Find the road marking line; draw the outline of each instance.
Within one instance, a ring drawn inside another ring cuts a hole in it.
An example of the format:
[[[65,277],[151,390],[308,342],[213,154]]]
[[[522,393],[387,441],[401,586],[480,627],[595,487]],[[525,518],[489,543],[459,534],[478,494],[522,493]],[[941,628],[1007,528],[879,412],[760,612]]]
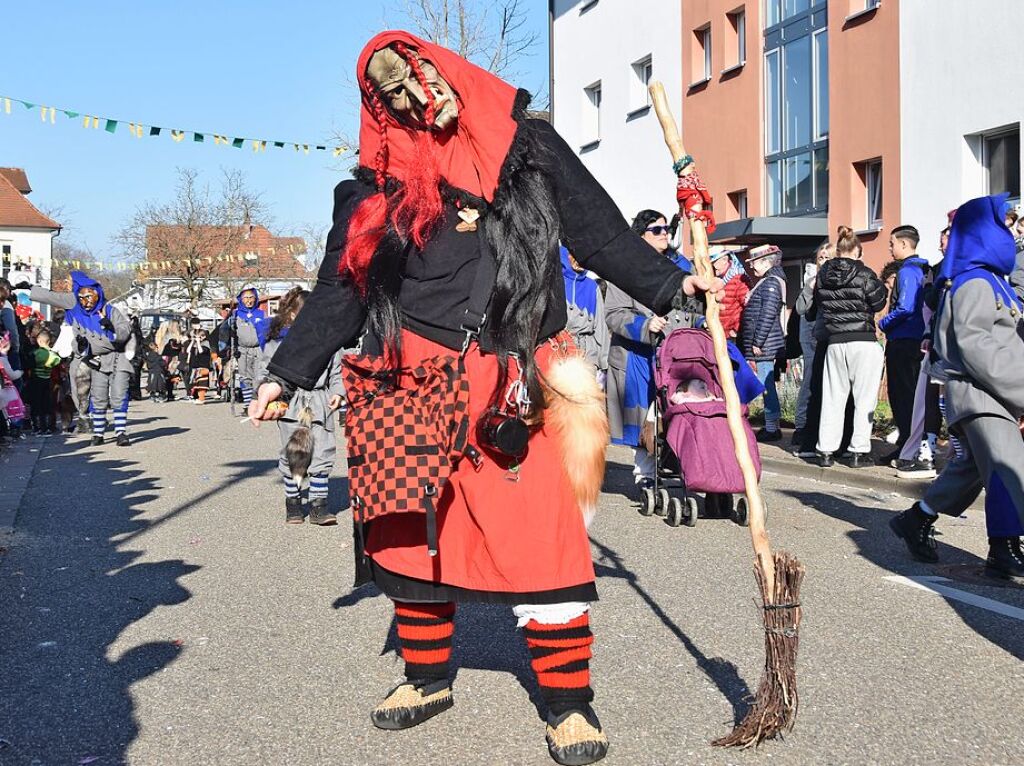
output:
[[[896,576],[885,576],[884,579],[947,598],[958,601],[1014,619],[1024,622],[1024,610],[1001,602],[937,583],[944,582],[950,582],[949,578],[937,576],[920,576],[916,577]]]

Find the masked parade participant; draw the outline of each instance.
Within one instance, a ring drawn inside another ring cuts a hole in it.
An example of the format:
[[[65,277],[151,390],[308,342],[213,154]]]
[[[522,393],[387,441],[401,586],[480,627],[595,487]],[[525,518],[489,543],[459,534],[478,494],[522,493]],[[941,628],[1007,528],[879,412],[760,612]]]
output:
[[[31,300],[65,309],[64,324],[71,328],[77,340],[82,357],[81,364],[89,365],[91,378],[88,409],[92,420],[92,445],[102,445],[107,425],[107,410],[112,408],[114,415],[114,429],[117,446],[128,446],[130,442],[127,432],[130,381],[133,371],[131,360],[136,350],[131,338],[131,324],[121,312],[106,302],[102,285],[81,271],[71,271],[72,293],[62,293],[35,286],[31,288]]]
[[[372,711],[372,722],[382,729],[408,729],[453,706],[449,668],[456,603],[475,601],[510,604],[519,621],[548,713],[546,736],[550,754],[558,763],[587,764],[604,757],[609,743],[591,706],[589,608],[598,595],[586,526],[599,498],[609,428],[594,368],[583,360],[564,331],[567,309],[558,247],[560,239],[580,263],[662,315],[681,291],[689,295],[710,286],[661,258],[627,225],[615,205],[549,123],[526,117],[529,96],[453,53],[403,32],[385,32],[372,39],[358,59],[357,75],[362,97],[359,170],[335,189],[334,221],[316,287],[278,350],[249,413],[254,422],[283,415],[277,399],[313,387],[334,354],[366,331],[360,356],[344,358],[349,474],[357,544],[357,583],[372,579],[393,602],[406,678]]]
[[[237,305],[231,318],[235,336],[235,356],[237,383],[243,401],[247,406],[252,400],[256,373],[260,360],[266,321],[266,314],[259,306],[259,295],[255,288],[249,287],[242,290],[236,298]]]
[[[906,544],[914,558],[931,563],[939,561],[933,534],[939,514],[958,516],[985,490],[985,511],[989,548],[984,571],[993,578],[1024,583],[1024,440],[1024,341],[1021,334],[1023,305],[1010,283],[1020,284],[1020,272],[1015,272],[1016,252],[1013,236],[1004,224],[1006,194],[969,200],[956,211],[937,283],[942,292],[935,319],[930,376],[945,383],[946,412],[951,435],[958,438],[960,447],[921,500],[890,521],[890,527]]]

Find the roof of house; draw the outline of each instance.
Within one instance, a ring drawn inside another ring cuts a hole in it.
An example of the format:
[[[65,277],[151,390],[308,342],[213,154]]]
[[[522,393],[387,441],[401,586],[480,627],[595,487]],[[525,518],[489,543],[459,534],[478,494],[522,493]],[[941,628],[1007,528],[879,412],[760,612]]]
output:
[[[8,167],[0,167],[0,175],[6,178],[14,185],[17,190],[23,194],[29,194],[32,190],[24,170],[20,168]]]
[[[146,261],[154,266],[149,272],[148,277],[175,276],[175,267],[165,268],[162,264],[167,262],[176,263],[190,259],[202,261],[200,268],[201,276],[236,279],[310,278],[311,273],[297,257],[307,252],[306,242],[300,237],[276,237],[263,226],[204,226],[189,230],[185,226],[160,225],[146,227]]]
[[[60,230],[61,225],[42,213],[26,199],[24,195],[6,173],[0,173],[0,228],[6,227],[13,228],[34,228],[50,230]],[[16,169],[25,181],[24,186],[28,186],[24,171]]]

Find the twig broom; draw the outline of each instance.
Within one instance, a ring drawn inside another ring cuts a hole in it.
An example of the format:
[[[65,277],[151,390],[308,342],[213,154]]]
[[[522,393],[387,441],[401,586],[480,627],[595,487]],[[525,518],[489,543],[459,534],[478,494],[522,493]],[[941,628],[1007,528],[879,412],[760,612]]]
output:
[[[765,525],[765,509],[743,425],[743,416],[724,330],[719,317],[720,307],[718,297],[708,294],[705,322],[713,340],[717,366],[726,404],[728,422],[738,463],[743,475],[749,513],[749,525],[755,557],[754,571],[760,591],[765,638],[765,661],[764,670],[751,706],[743,720],[729,734],[714,741],[713,745],[749,747],[793,729],[798,708],[798,696],[796,684],[796,664],[801,616],[799,593],[805,569],[794,556],[782,551],[773,554]],[[684,157],[686,153],[661,83],[655,81],[649,88],[653,104],[674,162]],[[708,256],[708,239],[704,221],[695,218],[690,223],[693,246],[693,261],[698,275],[710,280],[715,276]],[[696,166],[692,163],[681,172],[687,174],[694,172]]]

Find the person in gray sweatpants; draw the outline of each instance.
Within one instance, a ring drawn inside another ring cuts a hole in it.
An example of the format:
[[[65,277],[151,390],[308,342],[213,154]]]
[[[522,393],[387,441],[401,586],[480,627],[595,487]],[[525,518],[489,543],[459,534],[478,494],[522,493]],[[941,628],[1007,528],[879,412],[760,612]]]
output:
[[[839,458],[850,467],[870,466],[870,441],[874,410],[877,402],[883,364],[883,351],[877,340],[875,316],[885,304],[887,292],[879,277],[862,262],[862,249],[859,238],[847,227],[841,225],[835,249],[836,257],[825,262],[819,269],[812,304],[805,315],[810,320],[816,320],[818,311],[822,311],[829,341],[824,364],[821,413],[817,447],[822,467],[831,466],[842,439],[847,401],[852,390],[854,401],[854,427],[848,455]]]
[[[890,527],[906,543],[913,557],[926,562],[939,561],[932,532],[938,514],[958,515],[986,489],[985,509],[989,548],[985,567],[987,575],[1024,584],[1024,552],[1020,546],[1024,528],[1024,440],[1020,431],[1024,422],[1024,343],[1021,302],[1007,279],[1015,267],[1014,239],[1003,223],[1006,194],[975,199],[961,206],[954,217],[948,248],[939,276],[944,292],[937,315],[932,347],[938,359],[932,366],[932,376],[944,381],[948,421],[951,431],[960,437],[963,456],[950,462],[919,502],[890,521]]]
[[[251,402],[255,384],[261,377],[257,374],[260,363],[261,349],[265,340],[262,336],[266,329],[267,318],[265,313],[259,306],[259,294],[255,287],[245,287],[236,297],[236,307],[231,318],[231,326],[235,334],[235,361],[237,366],[236,377],[241,399],[246,407]]]
[[[132,341],[130,323],[124,315],[106,302],[102,285],[83,272],[71,271],[72,293],[55,292],[38,286],[31,287],[31,297],[34,301],[65,309],[64,323],[71,327],[83,352],[81,362],[91,369],[90,391],[88,408],[92,421],[92,445],[102,445],[107,425],[107,410],[112,408],[114,415],[114,430],[118,446],[128,446],[130,442],[127,431],[130,378],[133,371],[131,359],[136,350]]]
[[[293,475],[286,456],[288,442],[300,427],[300,419],[303,409],[309,408],[311,423],[310,430],[313,441],[312,459],[306,474],[308,480],[309,522],[322,526],[336,524],[336,516],[328,511],[328,480],[335,463],[336,451],[335,413],[343,401],[344,389],[341,374],[341,363],[344,350],[338,350],[311,390],[298,389],[289,403],[288,412],[278,421],[281,449],[279,459],[279,469],[283,477],[287,523],[302,523],[304,519],[300,478]],[[282,298],[278,313],[270,322],[265,343],[256,370],[257,383],[265,377],[271,360],[305,301],[309,291],[294,288]]]

